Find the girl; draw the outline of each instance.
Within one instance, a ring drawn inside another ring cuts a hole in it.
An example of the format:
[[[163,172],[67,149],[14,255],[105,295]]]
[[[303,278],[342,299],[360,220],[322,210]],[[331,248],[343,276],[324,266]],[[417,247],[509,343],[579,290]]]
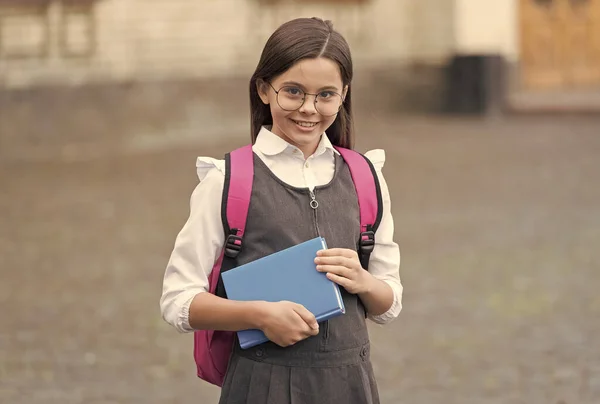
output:
[[[230,331],[261,329],[271,341],[246,351],[234,346],[219,403],[277,404],[378,403],[379,397],[370,359],[369,340],[365,317],[383,325],[397,317],[401,309],[402,288],[399,277],[399,249],[393,238],[393,222],[388,189],[381,172],[385,158],[382,149],[365,153],[374,165],[380,183],[383,203],[383,217],[375,235],[376,242],[367,271],[362,268],[356,250],[360,227],[356,195],[348,168],[333,146],[352,148],[353,128],[351,101],[352,61],[348,44],[329,22],[316,18],[300,18],[283,24],[268,40],[256,70],[250,81],[251,129],[255,166],[254,183],[243,248],[237,259],[242,264],[310,239],[316,236],[308,197],[317,195],[319,204],[318,228],[330,248],[320,252],[316,260],[317,268],[341,286],[347,314],[319,324],[303,306],[287,302],[236,302],[208,293],[208,276],[223,246],[225,236],[220,217],[225,167],[223,159],[198,158],[197,169],[200,182],[192,194],[190,216],[177,238],[164,278],[161,306],[163,318],[180,332],[208,329]]]

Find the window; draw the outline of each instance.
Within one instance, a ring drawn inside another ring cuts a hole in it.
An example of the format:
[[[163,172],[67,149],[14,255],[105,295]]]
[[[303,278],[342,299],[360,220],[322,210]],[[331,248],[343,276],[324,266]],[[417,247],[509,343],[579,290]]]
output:
[[[42,59],[48,57],[50,50],[50,23],[48,10],[50,5],[50,0],[0,0],[0,58],[7,59],[22,59],[37,58]]]
[[[65,59],[89,59],[95,54],[97,42],[97,34],[95,14],[95,5],[98,0],[0,0],[0,59],[47,59],[53,54]]]
[[[60,56],[67,58],[89,58],[94,55],[96,47],[96,24],[93,1],[81,1],[71,0],[67,1],[63,0],[60,16],[60,22],[58,26],[58,41]]]

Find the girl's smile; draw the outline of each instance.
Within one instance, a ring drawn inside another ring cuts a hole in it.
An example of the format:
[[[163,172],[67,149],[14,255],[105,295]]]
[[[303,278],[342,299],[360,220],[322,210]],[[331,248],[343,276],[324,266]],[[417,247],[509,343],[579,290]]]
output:
[[[315,127],[318,123],[319,122],[312,122],[296,120],[290,118],[291,120],[299,126],[303,128],[307,128],[311,129]]]

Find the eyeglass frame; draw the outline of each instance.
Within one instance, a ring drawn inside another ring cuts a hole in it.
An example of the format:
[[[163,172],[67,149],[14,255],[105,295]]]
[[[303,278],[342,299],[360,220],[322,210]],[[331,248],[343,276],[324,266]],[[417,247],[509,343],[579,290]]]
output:
[[[278,106],[285,111],[290,112],[297,111],[302,108],[306,101],[306,96],[309,95],[314,96],[314,103],[315,109],[320,114],[324,116],[329,117],[337,115],[341,109],[345,100],[343,96],[335,91],[327,90],[328,91],[339,96],[341,100],[340,104],[337,111],[333,114],[329,115],[325,115],[320,112],[317,107],[317,98],[320,94],[314,94],[308,93],[300,88],[298,89],[303,92],[304,96],[302,102],[299,107],[293,110],[289,110],[282,107],[278,100],[279,93],[283,88],[290,87],[295,87],[290,85],[284,85],[277,91],[271,83],[272,82],[266,81],[276,94],[276,98]]]

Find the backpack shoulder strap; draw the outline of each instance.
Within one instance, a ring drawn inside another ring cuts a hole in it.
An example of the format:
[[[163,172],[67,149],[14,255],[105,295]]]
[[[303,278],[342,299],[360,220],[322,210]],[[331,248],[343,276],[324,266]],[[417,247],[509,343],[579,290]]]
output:
[[[367,269],[370,256],[374,248],[375,242],[375,233],[381,221],[383,211],[382,206],[382,196],[379,181],[373,164],[363,155],[353,150],[335,146],[336,150],[340,153],[349,168],[357,194],[360,213],[361,234],[358,243],[358,250],[362,266]]]
[[[209,280],[209,286],[210,292],[222,297],[227,296],[220,276],[222,272],[226,271],[236,266],[236,258],[241,250],[249,208],[254,175],[254,167],[252,145],[248,145],[225,154],[225,178],[221,206],[221,218],[225,235],[225,241],[220,256],[213,266]]]
[[[252,145],[248,145],[228,153],[225,157],[226,169],[223,193],[221,214],[224,231],[226,236],[224,248],[224,255],[230,258],[236,258],[242,247],[242,241],[245,229],[251,196],[254,173],[254,167]]]

